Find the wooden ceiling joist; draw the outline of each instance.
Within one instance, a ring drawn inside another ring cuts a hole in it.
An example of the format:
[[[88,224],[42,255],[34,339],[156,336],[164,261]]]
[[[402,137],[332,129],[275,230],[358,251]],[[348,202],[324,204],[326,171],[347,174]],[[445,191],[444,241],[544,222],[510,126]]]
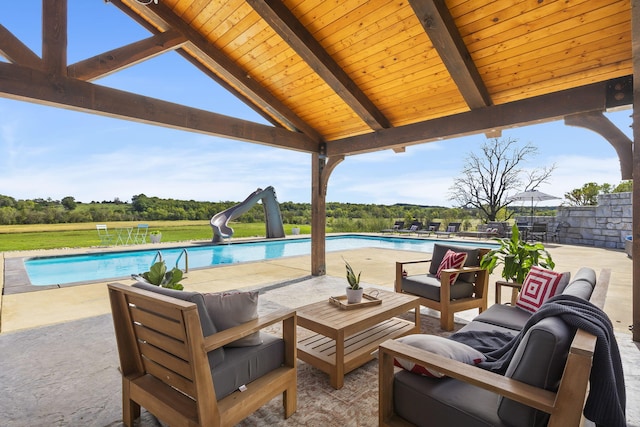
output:
[[[351,107],[372,129],[377,130],[391,127],[390,122],[374,104],[358,87],[323,48],[280,0],[247,0],[256,11],[313,69]]]

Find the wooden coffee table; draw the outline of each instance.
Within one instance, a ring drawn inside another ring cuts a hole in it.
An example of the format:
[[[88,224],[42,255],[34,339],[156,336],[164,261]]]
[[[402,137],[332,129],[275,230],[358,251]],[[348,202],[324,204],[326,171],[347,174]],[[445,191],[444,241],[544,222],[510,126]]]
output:
[[[344,383],[344,375],[373,359],[379,344],[387,340],[419,332],[420,322],[419,297],[375,289],[365,289],[365,293],[374,295],[378,292],[377,297],[382,300],[381,304],[344,310],[326,300],[301,307],[296,310],[298,326],[316,332],[312,336],[301,338],[297,344],[298,358],[329,374],[331,385],[336,389],[342,388]],[[393,317],[403,314],[412,309],[416,310],[413,322]]]

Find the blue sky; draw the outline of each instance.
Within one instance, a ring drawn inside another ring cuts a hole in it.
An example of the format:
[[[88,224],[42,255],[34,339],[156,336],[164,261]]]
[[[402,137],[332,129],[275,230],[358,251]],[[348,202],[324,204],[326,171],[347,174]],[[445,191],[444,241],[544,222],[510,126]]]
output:
[[[253,144],[0,98],[0,193],[18,199],[51,198],[57,200],[69,195],[82,202],[113,200],[129,201],[131,196],[143,193],[148,196],[205,201],[240,201],[256,189],[273,185],[280,201],[311,202],[311,155]],[[327,201],[382,204],[405,203],[452,206],[448,196],[454,178],[462,169],[466,153],[478,150],[485,137],[478,135],[408,147],[405,153],[395,153],[390,150],[348,157],[334,170],[329,181]],[[523,166],[533,168],[556,164],[556,169],[549,182],[537,189],[560,197],[587,182],[618,184],[621,180],[618,158],[612,146],[599,135],[585,129],[566,126],[560,121],[503,131],[502,138],[515,138],[522,144],[530,142],[539,148],[539,155]],[[267,124],[264,120],[243,103],[219,87],[176,53],[168,53],[99,80],[94,83]],[[151,35],[112,5],[101,0],[69,0],[69,31],[68,62],[72,63]],[[37,54],[41,55],[41,0],[27,0],[20,2],[4,2],[0,22]],[[631,109],[606,114],[631,139]],[[563,200],[544,203],[555,206]]]

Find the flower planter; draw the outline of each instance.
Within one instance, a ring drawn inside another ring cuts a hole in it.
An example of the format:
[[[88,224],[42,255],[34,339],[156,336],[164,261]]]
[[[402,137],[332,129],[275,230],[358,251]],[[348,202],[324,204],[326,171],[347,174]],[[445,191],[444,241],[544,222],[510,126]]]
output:
[[[151,243],[160,243],[162,235],[160,234],[162,233],[157,233],[159,234],[150,234],[150,239]]]

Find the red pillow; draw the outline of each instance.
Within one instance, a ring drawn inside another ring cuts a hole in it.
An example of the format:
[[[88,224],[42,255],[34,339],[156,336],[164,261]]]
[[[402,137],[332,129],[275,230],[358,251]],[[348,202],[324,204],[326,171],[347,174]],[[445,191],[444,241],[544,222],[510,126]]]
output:
[[[466,252],[457,253],[451,250],[447,250],[438,268],[436,276],[439,279],[441,279],[442,270],[447,269],[460,269],[464,264],[466,260],[467,256]],[[450,276],[450,280],[449,284],[453,285],[457,279],[459,273],[455,273]]]
[[[563,274],[533,266],[526,277],[515,304],[519,307],[532,313],[536,312],[545,301],[555,295]]]

